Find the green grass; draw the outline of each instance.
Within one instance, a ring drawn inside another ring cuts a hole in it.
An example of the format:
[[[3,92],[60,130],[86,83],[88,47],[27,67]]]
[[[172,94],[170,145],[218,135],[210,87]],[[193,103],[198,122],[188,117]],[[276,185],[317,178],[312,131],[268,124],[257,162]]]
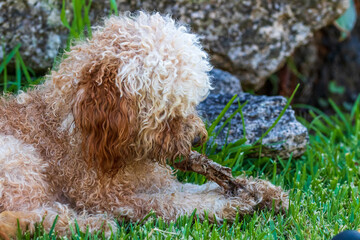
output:
[[[6,53],[3,45],[2,49],[4,53],[3,60],[0,64],[0,92],[16,92],[22,89],[26,89],[26,88],[34,85],[39,84],[42,78],[38,78],[32,70],[26,66],[22,58],[19,50],[22,45],[19,44],[13,48],[9,53]],[[15,68],[15,74],[8,74],[8,68]],[[15,64],[9,64],[13,60]]]
[[[67,46],[68,50],[71,44],[71,41],[78,39],[91,38],[92,34],[91,25],[89,17],[89,13],[92,2],[92,0],[86,1],[88,0],[72,0],[71,2],[73,19],[70,24],[68,20],[66,14],[66,7],[65,0],[62,0],[62,7],[60,17],[63,24],[69,31]]]

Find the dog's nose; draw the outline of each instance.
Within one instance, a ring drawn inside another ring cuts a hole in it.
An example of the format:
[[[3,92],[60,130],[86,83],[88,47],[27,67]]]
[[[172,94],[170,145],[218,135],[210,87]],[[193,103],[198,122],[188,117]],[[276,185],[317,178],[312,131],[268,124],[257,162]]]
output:
[[[192,145],[193,147],[197,147],[201,145],[201,137],[200,136],[196,136],[193,140]]]

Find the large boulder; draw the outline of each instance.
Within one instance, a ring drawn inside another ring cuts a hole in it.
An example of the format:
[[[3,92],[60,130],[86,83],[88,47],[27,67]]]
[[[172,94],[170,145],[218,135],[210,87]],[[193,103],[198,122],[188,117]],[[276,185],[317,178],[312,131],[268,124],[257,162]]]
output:
[[[221,129],[228,118],[239,108],[239,104],[247,103],[242,109],[246,136],[246,144],[253,144],[260,139],[263,135],[273,124],[288,101],[284,97],[278,96],[269,97],[267,96],[257,96],[242,92],[234,83],[239,82],[236,77],[226,72],[216,69],[214,69],[210,72],[215,88],[209,95],[198,107],[198,112],[203,119],[211,123],[217,118],[234,95],[237,94],[238,96],[215,128],[214,133],[220,132],[217,137],[211,136],[210,142],[214,141],[219,147],[223,146],[226,142],[234,142],[244,137],[244,131],[242,119],[240,113],[237,113],[225,127]],[[291,156],[296,157],[300,156],[305,152],[308,141],[308,133],[306,128],[296,120],[294,111],[289,107],[276,125],[262,140],[262,155],[287,158]],[[229,85],[234,87],[229,89]],[[260,153],[257,150],[255,154]]]
[[[279,68],[288,56],[292,54],[295,48],[307,42],[308,38],[318,29],[333,22],[348,7],[348,0],[339,1],[329,0],[292,0],[288,1],[278,0],[243,0],[239,1],[223,0],[192,1],[188,0],[179,0],[175,1],[165,0],[117,0],[119,11],[135,11],[141,9],[169,14],[190,26],[192,30],[203,36],[202,41],[206,50],[211,54],[213,64],[218,67],[234,73],[242,82],[243,86],[250,88],[260,88],[268,76]],[[65,39],[68,33],[61,25],[60,17],[61,1],[49,0],[15,0],[0,2],[0,36],[7,52],[18,43],[22,44],[21,53],[27,64],[36,71],[43,71],[51,67],[59,47],[65,47]],[[110,1],[94,0],[91,12],[92,24],[96,23],[103,17],[108,15],[109,11]],[[66,0],[68,12],[71,17],[70,5],[71,0]],[[0,61],[2,56],[0,51]]]

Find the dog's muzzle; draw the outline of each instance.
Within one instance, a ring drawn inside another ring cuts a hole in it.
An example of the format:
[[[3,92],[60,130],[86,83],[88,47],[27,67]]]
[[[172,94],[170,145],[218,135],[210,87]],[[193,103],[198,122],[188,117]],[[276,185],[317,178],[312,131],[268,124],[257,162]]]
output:
[[[195,147],[197,147],[201,145],[202,143],[202,138],[200,136],[196,136],[192,142],[192,146]]]

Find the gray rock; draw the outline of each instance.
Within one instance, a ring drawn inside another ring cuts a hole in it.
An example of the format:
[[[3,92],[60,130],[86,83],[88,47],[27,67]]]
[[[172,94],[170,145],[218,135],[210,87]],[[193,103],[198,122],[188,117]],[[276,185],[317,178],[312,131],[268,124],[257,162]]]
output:
[[[60,47],[66,47],[67,32],[60,21],[60,14],[59,1],[52,0],[36,1],[25,1],[15,0],[13,1],[0,1],[0,45],[4,45],[7,53],[18,44],[21,43],[20,53],[26,65],[41,74],[49,69],[52,65]],[[4,53],[0,47],[0,63],[3,59]]]
[[[242,92],[240,81],[238,78],[228,72],[220,70],[221,69],[213,69],[210,71],[212,86],[213,87],[212,94],[229,94],[234,95],[239,93]]]
[[[255,143],[270,127],[274,122],[286,104],[287,100],[283,97],[279,96],[272,97],[262,96],[257,96],[246,93],[239,93],[237,101],[235,100],[221,121],[214,130],[217,132],[224,122],[232,113],[238,109],[238,100],[242,104],[248,102],[242,109],[244,117],[247,144]],[[308,133],[306,128],[296,120],[294,111],[289,107],[276,126],[262,139],[262,155],[269,156],[278,156],[288,158],[292,153],[294,158],[301,155],[305,152],[308,141]],[[233,95],[210,94],[207,99],[198,106],[198,111],[201,116],[210,122],[213,122],[233,96]],[[214,141],[220,146],[224,145],[227,136],[227,142],[233,142],[240,139],[244,136],[242,120],[239,112],[231,121],[231,125],[225,127]]]
[[[219,68],[228,70],[237,76],[246,88],[260,88],[267,77],[281,66],[287,57],[291,55],[295,48],[305,43],[314,31],[333,22],[348,7],[348,0],[292,0],[288,1],[280,0],[243,0],[239,1],[233,0],[142,0],[117,0],[119,11],[135,11],[141,9],[160,12],[171,15],[182,22],[188,24],[194,31],[203,36],[202,41],[206,50],[211,54],[213,64]],[[61,25],[60,12],[62,1],[48,0],[15,0],[11,1],[0,2],[0,33],[7,52],[18,43],[22,44],[22,53],[26,63],[36,70],[45,70],[51,66],[53,58],[60,46],[64,46],[67,32]],[[92,23],[96,24],[101,18],[108,15],[110,5],[109,1],[94,0],[91,12]],[[66,0],[68,13],[71,5],[71,0]]]

